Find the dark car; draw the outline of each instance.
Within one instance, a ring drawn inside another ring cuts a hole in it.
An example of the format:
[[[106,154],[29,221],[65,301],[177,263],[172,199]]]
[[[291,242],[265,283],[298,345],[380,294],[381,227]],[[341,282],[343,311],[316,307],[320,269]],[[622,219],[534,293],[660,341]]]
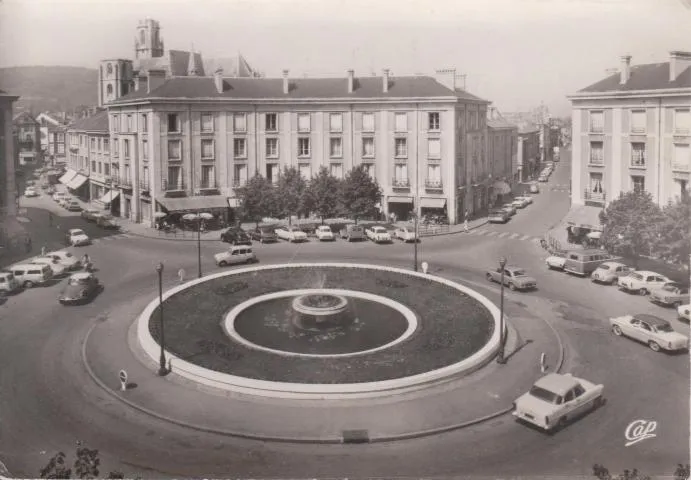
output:
[[[95,297],[103,288],[93,273],[87,272],[81,272],[73,274],[69,278],[67,284],[59,296],[59,302],[64,305],[71,304],[86,303]]]
[[[490,211],[488,217],[488,223],[507,223],[510,217],[509,211],[496,209]]]
[[[276,234],[274,227],[266,226],[261,226],[250,232],[251,239],[258,241],[261,243],[274,242],[278,242],[278,237]]]
[[[94,216],[96,224],[100,227],[104,229],[108,229],[115,230],[119,229],[120,227],[116,222],[113,216],[109,214],[99,214]]]
[[[81,212],[81,217],[87,221],[92,222],[96,222],[97,216],[102,212],[97,209],[90,207],[86,207],[88,208],[84,208]]]
[[[222,232],[220,237],[221,241],[235,245],[252,245],[252,241],[250,236],[243,230],[235,227],[232,227],[223,232]]]

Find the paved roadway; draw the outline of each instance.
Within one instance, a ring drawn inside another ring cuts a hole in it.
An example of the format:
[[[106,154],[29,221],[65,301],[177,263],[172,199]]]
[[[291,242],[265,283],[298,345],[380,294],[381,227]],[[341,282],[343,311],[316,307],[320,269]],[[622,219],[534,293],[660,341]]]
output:
[[[672,320],[675,328],[688,334],[688,326],[677,321],[672,310],[652,305],[645,299],[544,268],[544,251],[532,240],[519,240],[524,236],[537,236],[561,219],[568,207],[568,194],[548,187],[508,224],[482,227],[493,235],[474,233],[425,238],[420,246],[420,260],[429,262],[432,272],[467,283],[497,301],[499,288],[484,281],[484,269],[493,265],[501,254],[527,269],[538,279],[540,290],[528,294],[507,293],[508,303],[552,309],[552,322],[567,347],[565,370],[605,384],[606,406],[551,437],[514,422],[510,416],[438,436],[386,444],[305,446],[241,440],[184,429],[135,412],[103,392],[86,376],[79,357],[81,343],[90,325],[109,312],[116,311],[143,295],[155,295],[154,264],[160,260],[165,263],[165,284],[175,284],[177,269],[184,268],[190,276],[196,272],[196,243],[112,236],[76,251],[89,251],[107,288],[91,305],[64,308],[55,301],[60,286],[34,289],[9,298],[0,308],[0,363],[4,366],[0,378],[0,457],[15,476],[34,477],[54,452],[63,451],[72,456],[77,439],[101,451],[103,471],[118,468],[129,476],[158,477],[331,477],[467,475],[509,476],[568,475],[589,474],[592,463],[605,463],[611,471],[635,467],[650,474],[669,473],[688,458],[689,392],[688,355],[656,354],[644,346],[610,335],[607,325],[608,316],[637,312],[652,312]],[[354,261],[404,266],[410,265],[413,245],[336,242],[332,244],[312,242],[255,246],[262,263],[310,261]],[[639,418],[658,422],[657,437],[625,448],[626,425]],[[203,271],[217,271],[211,256],[224,247],[218,242],[202,243]],[[565,183],[567,165],[561,163],[550,184]],[[32,229],[45,220],[45,212],[29,210]],[[91,233],[92,228],[73,217],[62,217],[59,222],[84,226]],[[42,234],[55,236],[55,229],[40,227]],[[504,232],[521,234],[512,238]]]

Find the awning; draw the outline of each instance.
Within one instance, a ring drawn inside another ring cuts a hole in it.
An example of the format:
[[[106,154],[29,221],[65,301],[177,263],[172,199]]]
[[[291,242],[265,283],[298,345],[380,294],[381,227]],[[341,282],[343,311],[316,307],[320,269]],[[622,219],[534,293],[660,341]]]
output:
[[[77,174],[74,170],[69,169],[59,178],[59,182],[65,185],[68,185],[69,183]]]
[[[240,199],[235,197],[227,199],[228,205],[231,208],[236,208],[240,207]]]
[[[571,209],[564,218],[565,223],[571,226],[601,231],[602,230],[602,226],[600,222],[599,215],[602,210],[600,207],[588,206],[576,206]]]
[[[119,190],[110,190],[99,199],[97,201],[106,205],[111,203],[117,198],[119,194]]]
[[[389,196],[388,199],[388,203],[394,203],[411,204],[413,203],[413,199],[412,197],[402,196]]]
[[[501,195],[505,195],[511,192],[511,188],[508,183],[507,183],[503,181],[495,181],[492,186],[492,187],[496,192],[497,193]]]
[[[67,185],[67,187],[74,190],[80,188],[88,179],[85,175],[77,174]]]
[[[420,208],[428,208],[443,209],[446,205],[446,199],[442,198],[420,198]]]
[[[226,196],[214,195],[208,196],[197,196],[173,198],[163,197],[156,198],[159,204],[170,213],[184,211],[195,211],[209,209],[214,209],[227,208],[229,205]]]

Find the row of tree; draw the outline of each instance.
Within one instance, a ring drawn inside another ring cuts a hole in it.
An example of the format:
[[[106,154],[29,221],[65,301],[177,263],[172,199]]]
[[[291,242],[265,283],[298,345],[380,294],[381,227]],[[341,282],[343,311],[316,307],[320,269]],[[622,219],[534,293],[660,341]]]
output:
[[[605,210],[599,214],[604,228],[600,243],[610,252],[631,257],[634,261],[643,255],[659,258],[677,265],[691,265],[691,199],[687,194],[661,208],[654,202],[650,193],[634,191],[620,194],[619,198],[611,202]]]
[[[258,173],[237,191],[240,202],[240,215],[244,221],[260,222],[262,218],[267,217],[291,220],[292,216],[303,217],[314,214],[322,219],[343,216],[355,219],[376,217],[381,199],[382,191],[379,185],[362,166],[355,167],[342,179],[334,177],[326,167],[322,167],[317,175],[308,180],[304,178],[296,168],[285,166],[275,184]]]

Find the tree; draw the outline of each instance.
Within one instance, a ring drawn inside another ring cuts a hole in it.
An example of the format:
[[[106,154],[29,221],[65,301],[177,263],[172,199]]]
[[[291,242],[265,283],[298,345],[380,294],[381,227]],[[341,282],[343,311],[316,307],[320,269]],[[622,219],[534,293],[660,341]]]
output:
[[[661,209],[653,202],[651,193],[634,191],[620,194],[619,198],[615,199],[599,216],[604,228],[601,242],[608,251],[621,255],[631,256],[636,267],[638,266],[638,258],[644,253],[649,253],[657,241],[659,228],[662,217]]]
[[[274,216],[276,208],[274,185],[257,172],[245,185],[237,190],[239,198],[241,199],[241,210],[243,217],[248,220],[256,222],[257,226],[264,216]]]
[[[650,480],[650,476],[641,474],[636,468],[630,470],[626,469],[622,474],[614,476],[610,474],[609,470],[602,465],[596,463],[592,468],[594,476],[600,480]],[[682,464],[678,464],[674,473],[674,480],[688,480],[691,469],[689,464],[684,465]]]
[[[308,182],[303,198],[303,206],[305,211],[317,213],[321,217],[322,225],[325,218],[333,217],[337,212],[339,204],[339,200],[340,180],[333,176],[326,167],[321,167],[317,175]]]
[[[356,223],[360,217],[374,216],[377,212],[377,205],[381,199],[382,191],[376,180],[372,179],[367,171],[362,165],[352,168],[341,184],[340,207],[343,212],[354,219]]]
[[[71,469],[67,466],[66,456],[63,452],[59,452],[51,458],[46,466],[40,470],[40,477],[51,479],[71,479],[74,472],[74,478],[85,479],[89,479],[98,478],[100,462],[99,453],[98,449],[90,449],[79,442],[77,442],[76,458]],[[107,478],[113,479],[124,478],[123,472],[115,471],[111,471]]]
[[[659,228],[659,234],[655,246],[655,250],[656,256],[679,265],[687,264],[691,269],[690,261],[691,247],[691,197],[684,195],[674,203],[671,202],[662,209],[662,218]]]
[[[303,197],[306,187],[306,181],[294,166],[288,167],[286,165],[278,181],[275,192],[277,201],[277,206],[276,210],[279,218],[284,218],[288,217],[290,225],[292,215],[299,215],[304,212]]]

